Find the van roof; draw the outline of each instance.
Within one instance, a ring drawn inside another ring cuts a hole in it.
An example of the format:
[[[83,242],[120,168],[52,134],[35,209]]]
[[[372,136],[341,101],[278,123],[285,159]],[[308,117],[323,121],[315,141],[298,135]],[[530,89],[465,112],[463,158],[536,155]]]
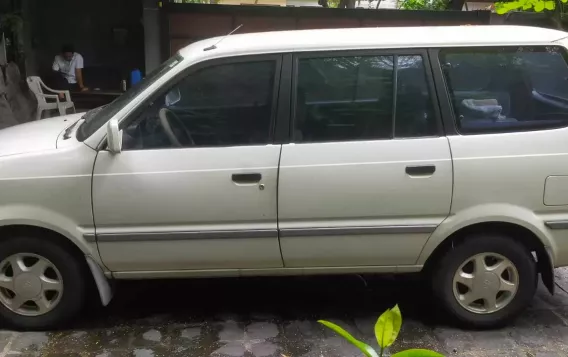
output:
[[[218,37],[197,42],[186,47],[180,51],[181,55],[191,60],[197,60],[229,56],[287,52],[360,49],[403,48],[471,46],[512,45],[544,45],[568,37],[568,33],[556,30],[525,26],[487,25],[475,26],[401,27],[359,28],[286,31],[243,34],[234,34],[225,38],[213,49],[206,51],[204,49],[218,42],[223,37]]]

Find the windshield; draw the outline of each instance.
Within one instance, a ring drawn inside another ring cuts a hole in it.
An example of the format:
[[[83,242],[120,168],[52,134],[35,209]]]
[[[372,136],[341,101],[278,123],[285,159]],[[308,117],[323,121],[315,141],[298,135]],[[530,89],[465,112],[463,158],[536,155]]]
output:
[[[132,100],[147,89],[151,85],[182,61],[183,57],[181,55],[177,54],[165,62],[153,71],[146,77],[108,105],[91,110],[83,117],[85,121],[78,130],[77,137],[78,141],[83,141],[95,132],[120,110]]]

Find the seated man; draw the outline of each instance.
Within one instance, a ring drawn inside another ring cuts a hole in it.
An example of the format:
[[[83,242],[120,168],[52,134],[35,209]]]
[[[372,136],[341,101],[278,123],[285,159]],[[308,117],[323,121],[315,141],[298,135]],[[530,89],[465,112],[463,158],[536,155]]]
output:
[[[89,89],[84,86],[82,70],[84,67],[84,62],[83,58],[80,54],[75,52],[73,46],[69,45],[62,46],[61,54],[55,56],[52,69],[56,72],[54,87],[60,90],[79,91],[85,91]]]

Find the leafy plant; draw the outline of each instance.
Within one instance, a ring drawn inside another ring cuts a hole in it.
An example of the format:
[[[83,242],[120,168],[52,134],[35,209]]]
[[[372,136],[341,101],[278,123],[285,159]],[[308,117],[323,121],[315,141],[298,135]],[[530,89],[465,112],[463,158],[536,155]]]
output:
[[[500,2],[495,2],[495,9],[496,13],[501,14],[505,14],[512,11],[518,10],[527,11],[542,12],[546,10],[551,11],[555,10],[557,6],[557,0],[514,0],[516,1]],[[562,3],[566,3],[568,0],[558,0]]]
[[[378,319],[374,328],[374,333],[381,351],[378,353],[370,346],[358,340],[341,327],[328,321],[320,320],[318,322],[334,331],[359,349],[366,357],[382,357],[385,349],[394,343],[400,331],[402,323],[402,315],[397,304],[391,309],[387,309]],[[445,357],[434,351],[422,349],[411,349],[399,352],[390,357]]]
[[[448,4],[448,0],[403,0],[400,4],[400,9],[411,10],[445,10]]]

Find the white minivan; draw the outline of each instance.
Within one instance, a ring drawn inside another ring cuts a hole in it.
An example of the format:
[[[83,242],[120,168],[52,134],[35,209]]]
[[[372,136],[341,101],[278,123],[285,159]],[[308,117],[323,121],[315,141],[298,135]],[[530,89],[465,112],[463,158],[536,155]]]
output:
[[[430,282],[438,301],[459,322],[485,328],[508,322],[532,301],[539,277],[552,293],[554,289],[553,267],[568,266],[568,32],[527,27],[461,26],[457,27],[371,28],[260,33],[205,40],[186,47],[109,105],[81,114],[41,120],[0,131],[0,316],[14,327],[26,329],[50,328],[78,315],[90,284],[96,287],[103,305],[112,298],[111,279],[129,279],[369,273],[422,273]]]

